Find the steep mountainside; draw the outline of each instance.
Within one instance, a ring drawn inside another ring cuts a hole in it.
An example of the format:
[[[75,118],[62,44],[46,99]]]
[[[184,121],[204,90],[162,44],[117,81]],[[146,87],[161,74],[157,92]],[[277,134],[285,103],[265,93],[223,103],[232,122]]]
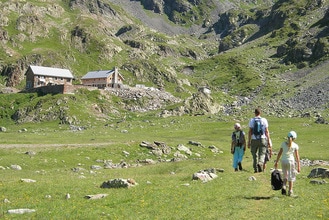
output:
[[[282,116],[292,115],[297,116],[303,115],[307,112],[325,112],[328,107],[329,79],[327,71],[329,54],[329,2],[325,0],[265,0],[261,1],[239,0],[204,0],[139,0],[65,0],[21,1],[7,0],[0,2],[0,80],[2,91],[11,91],[3,88],[24,89],[25,83],[24,73],[30,64],[37,65],[67,68],[71,70],[76,78],[76,84],[80,84],[80,78],[88,71],[117,67],[125,77],[125,84],[132,86],[140,84],[165,90],[181,100],[180,104],[170,103],[157,109],[166,114],[200,114],[215,113],[240,114],[251,106],[260,105],[270,114]],[[119,97],[125,104],[117,107],[118,109],[147,103],[140,99]],[[205,93],[204,87],[211,93]]]

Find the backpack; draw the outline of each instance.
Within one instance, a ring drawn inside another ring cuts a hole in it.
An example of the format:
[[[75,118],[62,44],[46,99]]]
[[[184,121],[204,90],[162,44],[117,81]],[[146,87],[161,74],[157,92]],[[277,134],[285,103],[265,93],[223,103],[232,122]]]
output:
[[[237,146],[243,146],[241,145],[245,142],[244,141],[245,136],[244,138],[244,132],[240,130],[239,138],[237,138],[236,132],[233,132],[232,137],[232,139],[236,145]]]
[[[253,133],[256,138],[256,139],[260,139],[261,137],[262,134],[263,136],[263,127],[262,123],[261,118],[256,117],[255,119],[254,117],[254,120]]]
[[[271,185],[273,190],[278,190],[282,189],[283,184],[283,180],[282,180],[280,171],[278,170],[274,170],[271,174]]]

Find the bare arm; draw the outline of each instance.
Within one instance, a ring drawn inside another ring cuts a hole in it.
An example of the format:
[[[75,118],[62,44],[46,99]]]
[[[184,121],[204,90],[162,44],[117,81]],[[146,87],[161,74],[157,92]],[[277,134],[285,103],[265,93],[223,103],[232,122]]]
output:
[[[295,154],[297,165],[297,171],[300,172],[300,159],[298,150],[295,150]]]
[[[246,149],[246,138],[244,136],[243,141],[243,148],[245,152]]]
[[[248,148],[250,148],[251,144],[251,138],[252,132],[252,128],[249,128],[248,137]]]
[[[278,166],[278,161],[280,160],[283,150],[281,147],[280,150],[277,156],[277,158],[275,162],[275,165],[274,166],[276,170]]]
[[[268,146],[269,153],[270,155],[269,156],[271,157],[273,153],[272,150],[272,143],[271,139],[268,139],[268,143],[269,141]]]
[[[265,128],[265,135],[267,139],[268,140],[272,140],[270,138],[269,129],[267,128]],[[270,141],[268,141],[268,146],[271,147],[272,147],[272,142]]]

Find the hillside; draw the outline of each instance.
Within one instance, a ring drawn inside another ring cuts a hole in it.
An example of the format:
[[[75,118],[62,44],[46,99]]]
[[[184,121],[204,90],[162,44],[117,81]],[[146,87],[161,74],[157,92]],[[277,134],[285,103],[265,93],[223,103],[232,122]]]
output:
[[[328,119],[329,83],[328,65],[329,43],[329,3],[325,1],[280,1],[265,0],[256,2],[232,0],[182,1],[77,0],[55,1],[15,1],[9,0],[0,2],[0,68],[1,72],[0,83],[3,92],[21,90],[25,87],[24,74],[30,64],[71,69],[76,78],[76,84],[80,83],[80,78],[88,71],[118,67],[126,79],[125,84],[133,87],[140,84],[165,90],[181,100],[180,104],[166,101],[157,108],[150,108],[156,115],[209,114],[244,115],[257,105],[263,106],[264,111],[268,114],[281,117],[294,116],[300,117],[310,113],[321,114]],[[33,119],[38,106],[33,104],[48,103],[44,106],[51,106],[59,100],[67,99],[73,105],[78,100],[89,104],[75,110],[60,108],[54,110],[55,114],[36,121],[57,120],[67,114],[71,119],[79,115],[80,119],[72,120],[77,122],[90,113],[95,118],[110,118],[118,112],[124,115],[134,109],[147,109],[154,98],[162,95],[134,97],[115,96],[106,93],[88,94],[84,90],[76,100],[66,97],[50,98],[33,96],[36,102],[29,102],[29,97],[22,95],[2,97],[3,104],[1,118],[18,120],[17,116],[24,118],[29,115]],[[203,87],[210,89],[210,94],[201,92]],[[89,95],[94,98],[86,100]]]

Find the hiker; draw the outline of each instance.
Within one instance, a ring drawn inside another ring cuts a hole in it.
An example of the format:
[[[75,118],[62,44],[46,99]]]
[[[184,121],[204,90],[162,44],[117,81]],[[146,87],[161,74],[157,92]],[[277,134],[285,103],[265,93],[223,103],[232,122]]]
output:
[[[235,131],[232,133],[231,152],[233,155],[233,167],[235,171],[238,171],[238,167],[240,171],[243,169],[242,166],[242,162],[245,150],[246,150],[246,143],[245,136],[245,132],[241,130],[241,125],[238,123],[237,122],[234,126]]]
[[[296,158],[297,167],[297,171],[299,174],[300,170],[300,164],[299,151],[298,153],[299,146],[294,142],[297,137],[297,135],[295,131],[290,131],[287,136],[287,141],[283,142],[281,145],[281,147],[276,159],[275,164],[275,169],[277,169],[278,163],[281,157],[281,164],[283,175],[283,185],[281,190],[282,194],[282,195],[286,195],[286,185],[288,181],[289,192],[288,190],[288,196],[296,197],[293,193],[293,183],[296,179],[295,160]]]
[[[253,159],[253,168],[255,173],[264,171],[263,170],[263,165],[265,160],[265,156],[267,148],[271,148],[271,142],[270,142],[266,140],[270,140],[270,136],[268,128],[268,122],[266,118],[261,117],[261,110],[260,108],[256,108],[254,112],[255,116],[255,117],[250,119],[249,123],[248,142],[248,148],[250,148]]]
[[[271,159],[272,155],[272,148],[273,146],[272,143],[271,138],[269,141],[268,139],[267,147],[265,155],[265,157],[263,165],[263,172],[265,171],[267,162]],[[270,146],[271,146],[272,146],[271,148]]]

